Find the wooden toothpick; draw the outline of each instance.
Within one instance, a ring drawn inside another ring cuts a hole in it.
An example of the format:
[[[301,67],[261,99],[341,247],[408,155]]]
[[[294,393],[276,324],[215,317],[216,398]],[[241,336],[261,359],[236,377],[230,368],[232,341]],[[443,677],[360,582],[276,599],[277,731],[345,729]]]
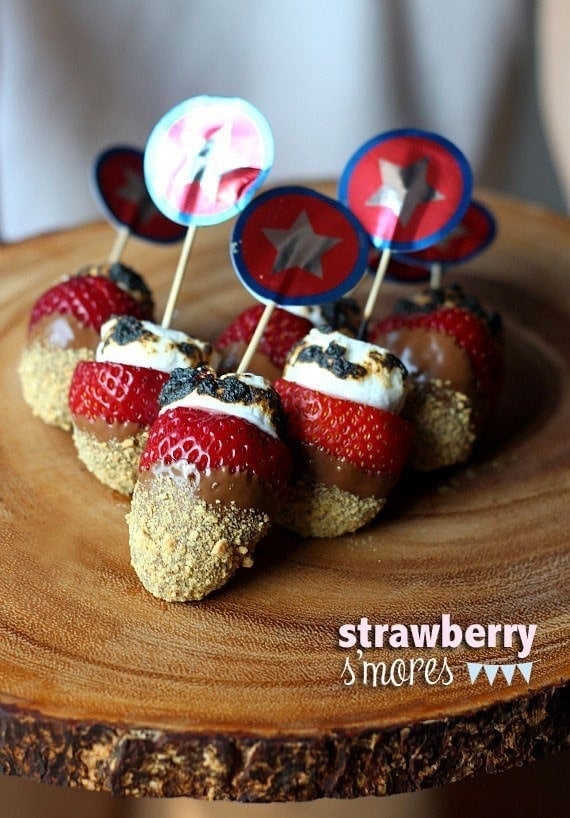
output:
[[[108,258],[108,263],[113,264],[119,262],[127,242],[131,235],[131,230],[127,226],[123,226],[118,228],[115,240]]]
[[[443,268],[441,263],[435,262],[430,266],[430,289],[440,289],[442,281],[442,276]]]
[[[268,302],[261,316],[255,331],[246,349],[239,365],[235,374],[242,374],[247,371],[248,367],[260,341],[273,312],[276,306],[275,302]]]
[[[192,225],[188,227],[177,266],[171,286],[162,320],[161,326],[165,328],[169,327],[180,290],[186,269],[196,230],[196,226]]]
[[[367,333],[368,324],[375,307],[381,285],[383,281],[391,256],[391,249],[384,249],[380,257],[373,283],[367,300],[363,312],[361,323],[358,334],[359,339],[364,340]]]

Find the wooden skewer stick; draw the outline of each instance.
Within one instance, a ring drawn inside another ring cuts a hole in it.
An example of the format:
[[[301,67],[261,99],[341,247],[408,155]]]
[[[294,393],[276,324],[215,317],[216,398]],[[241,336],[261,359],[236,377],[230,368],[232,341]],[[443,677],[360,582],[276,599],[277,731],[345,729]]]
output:
[[[164,329],[169,327],[185,273],[196,230],[196,225],[190,225],[187,230],[178,263],[169,293],[161,324]]]
[[[130,237],[131,232],[128,226],[123,226],[118,229],[114,243],[108,258],[108,263],[113,264],[119,262],[127,242]]]
[[[443,269],[441,263],[436,262],[431,265],[430,272],[430,289],[438,289],[441,287],[442,279],[442,275]]]
[[[247,369],[270,319],[276,305],[274,302],[268,302],[261,316],[255,331],[246,349],[239,365],[235,374],[243,374]]]
[[[391,256],[391,249],[385,249],[381,254],[373,283],[367,300],[363,312],[361,323],[358,334],[358,339],[365,339],[367,331],[368,324],[375,307],[381,285],[383,281]]]

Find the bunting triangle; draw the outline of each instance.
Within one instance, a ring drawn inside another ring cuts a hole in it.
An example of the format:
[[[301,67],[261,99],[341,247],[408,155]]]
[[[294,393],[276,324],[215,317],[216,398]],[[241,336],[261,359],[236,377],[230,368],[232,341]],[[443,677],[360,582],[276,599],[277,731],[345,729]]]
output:
[[[516,670],[516,664],[504,664],[499,666],[508,684],[511,685],[515,670]]]
[[[527,663],[521,663],[517,664],[517,667],[521,673],[526,682],[529,684],[532,671],[533,662],[529,662]]]
[[[467,663],[467,667],[471,683],[474,684],[483,666],[481,663]]]
[[[484,664],[483,667],[488,679],[490,685],[493,686],[499,667],[498,665],[490,664]]]

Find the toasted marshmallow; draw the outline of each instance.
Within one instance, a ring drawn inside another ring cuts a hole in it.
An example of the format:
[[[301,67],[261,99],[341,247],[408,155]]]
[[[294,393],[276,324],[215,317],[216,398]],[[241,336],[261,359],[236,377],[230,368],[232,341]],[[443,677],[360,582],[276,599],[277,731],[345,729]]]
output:
[[[360,322],[360,309],[356,301],[349,298],[342,298],[338,301],[321,304],[302,306],[287,306],[282,309],[306,319],[317,328],[341,331],[345,334],[356,335]]]
[[[217,377],[214,371],[208,366],[202,366],[195,369],[174,372],[162,391],[160,400],[161,406],[161,413],[179,407],[192,408],[232,415],[255,425],[262,431],[275,438],[279,438],[283,423],[279,398],[269,382],[261,376],[249,373],[237,374],[229,373]]]
[[[402,408],[405,401],[407,370],[398,358],[384,348],[334,332],[324,332],[314,328],[307,336],[296,344],[289,354],[283,373],[285,379],[307,388],[322,392],[331,396],[367,405],[397,414]]]
[[[319,305],[299,306],[293,305],[284,307],[285,310],[290,313],[306,319],[316,327],[327,324],[327,322],[322,305],[318,304]]]
[[[96,350],[96,361],[117,363],[152,369],[170,373],[176,368],[194,367],[210,361],[212,354],[212,346],[192,337],[181,331],[165,328],[153,323],[130,316],[120,316],[109,319],[101,328],[101,340]]]

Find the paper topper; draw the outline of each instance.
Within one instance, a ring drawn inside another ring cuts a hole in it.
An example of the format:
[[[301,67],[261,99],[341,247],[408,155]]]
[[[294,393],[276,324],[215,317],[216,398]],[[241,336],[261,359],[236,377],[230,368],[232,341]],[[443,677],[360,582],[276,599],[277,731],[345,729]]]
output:
[[[274,152],[272,135],[268,124],[258,110],[243,99],[237,98],[198,96],[189,99],[175,106],[162,117],[151,132],[145,151],[144,170],[147,187],[157,207],[172,220],[184,225],[213,225],[230,218],[245,207],[267,175],[272,165]]]
[[[237,219],[232,235],[231,256],[236,273],[246,288],[261,302],[283,305],[309,305],[334,301],[353,288],[365,272],[369,247],[368,236],[352,213],[340,203],[311,189],[299,186],[288,186],[273,189],[255,198]]]
[[[429,269],[422,265],[412,265],[413,255],[405,256],[400,257],[405,260],[399,260],[400,256],[394,255],[390,257],[388,266],[385,275],[385,279],[405,283],[415,284],[430,279],[430,274]],[[368,257],[368,268],[367,272],[372,275],[376,275],[378,268],[382,251],[377,248],[372,246],[369,250]]]
[[[417,251],[437,242],[455,227],[463,216],[471,200],[472,174],[468,161],[455,145],[439,135],[414,129],[401,129],[378,135],[361,146],[350,159],[342,174],[339,187],[339,197],[357,217],[368,232],[375,246],[397,252]]]
[[[428,268],[434,264],[448,265],[464,263],[485,249],[493,240],[496,234],[496,222],[491,212],[480,202],[473,200],[470,204],[460,223],[436,243],[414,254],[398,254],[397,258],[407,264]]]
[[[182,240],[185,231],[183,227],[167,218],[158,210],[150,197],[145,184],[143,169],[143,151],[134,147],[124,146],[112,146],[98,154],[94,162],[92,172],[92,184],[95,197],[105,216],[118,227],[127,227],[130,232],[140,238],[157,243],[172,243]]]
[[[404,283],[417,284],[426,281],[430,279],[430,268],[423,265],[419,265],[413,264],[413,256],[407,256],[405,261],[397,257],[391,257],[386,274],[386,279]]]

